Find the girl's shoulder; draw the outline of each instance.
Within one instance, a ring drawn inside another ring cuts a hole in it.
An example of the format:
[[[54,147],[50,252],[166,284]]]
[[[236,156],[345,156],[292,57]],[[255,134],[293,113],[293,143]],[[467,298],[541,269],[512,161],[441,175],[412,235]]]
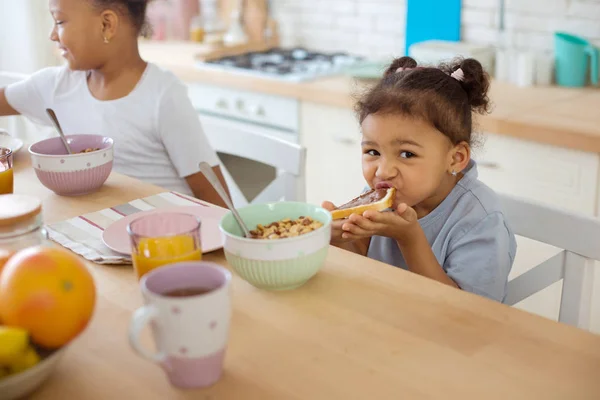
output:
[[[430,220],[437,220],[439,216],[446,226],[453,228],[453,232],[459,235],[486,221],[495,221],[497,222],[505,220],[500,197],[494,190],[478,179],[477,167],[475,162],[471,161],[465,172],[465,174],[442,204],[430,216],[424,217]]]
[[[155,93],[164,94],[175,89],[185,89],[184,83],[172,72],[156,65],[152,63],[148,63],[144,78],[144,85],[150,90]]]
[[[86,71],[78,70],[72,70],[65,65],[61,65],[59,66],[51,66],[45,67],[39,70],[32,74],[32,76],[56,77],[65,78],[78,78],[85,77],[87,73]]]
[[[80,84],[81,82],[85,82],[86,72],[84,71],[74,71],[65,66],[51,66],[39,70],[32,74],[29,79],[33,82],[38,89],[43,88],[44,92],[48,89],[53,92],[69,90],[74,86]]]

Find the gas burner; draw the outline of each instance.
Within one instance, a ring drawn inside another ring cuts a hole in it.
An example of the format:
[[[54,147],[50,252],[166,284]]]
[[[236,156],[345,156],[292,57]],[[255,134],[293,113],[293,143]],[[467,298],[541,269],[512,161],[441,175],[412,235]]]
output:
[[[324,53],[308,50],[301,47],[287,49],[275,48],[260,52],[251,52],[234,56],[229,56],[197,64],[200,69],[227,70],[255,76],[292,81],[304,81],[342,73],[344,69],[362,60],[363,58],[340,52],[334,53]]]

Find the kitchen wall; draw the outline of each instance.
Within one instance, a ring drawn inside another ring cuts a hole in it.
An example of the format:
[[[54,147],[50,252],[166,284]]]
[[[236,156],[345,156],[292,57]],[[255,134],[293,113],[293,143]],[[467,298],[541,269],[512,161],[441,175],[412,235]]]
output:
[[[272,0],[274,14],[281,26],[281,37],[284,45],[300,45],[324,51],[344,50],[376,58],[386,58],[404,53],[404,40],[406,0]],[[562,30],[586,37],[600,45],[600,0],[506,0],[505,24],[517,48],[550,51],[553,46],[553,31]],[[496,41],[499,22],[499,0],[463,0],[462,25],[462,39],[470,42],[492,44]]]
[[[0,48],[0,70],[25,73],[31,73],[43,67],[50,65],[56,65],[59,61],[54,53],[56,46],[48,39],[53,24],[52,19],[48,11],[48,3],[44,0],[0,0]]]

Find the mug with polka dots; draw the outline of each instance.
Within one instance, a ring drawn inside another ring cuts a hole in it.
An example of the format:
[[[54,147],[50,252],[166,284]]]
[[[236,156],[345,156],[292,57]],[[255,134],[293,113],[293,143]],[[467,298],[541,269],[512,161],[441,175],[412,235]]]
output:
[[[230,289],[231,273],[226,269],[216,264],[208,262],[182,262],[161,267],[151,271],[142,277],[140,285],[145,305],[135,311],[130,324],[129,333],[129,341],[132,348],[141,356],[160,365],[165,371],[171,384],[180,388],[202,388],[216,383],[221,378],[228,339],[231,314],[231,304]],[[141,345],[139,338],[141,330],[149,324],[158,351],[152,352]]]

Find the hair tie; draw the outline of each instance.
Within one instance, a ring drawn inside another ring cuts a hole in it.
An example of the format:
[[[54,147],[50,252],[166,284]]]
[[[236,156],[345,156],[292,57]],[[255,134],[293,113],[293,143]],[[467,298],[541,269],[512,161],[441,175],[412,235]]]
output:
[[[396,73],[398,73],[406,70],[410,68],[400,67],[398,69],[397,67]]]
[[[461,68],[458,68],[460,69],[455,70],[450,76],[460,82],[464,81],[464,74]]]

